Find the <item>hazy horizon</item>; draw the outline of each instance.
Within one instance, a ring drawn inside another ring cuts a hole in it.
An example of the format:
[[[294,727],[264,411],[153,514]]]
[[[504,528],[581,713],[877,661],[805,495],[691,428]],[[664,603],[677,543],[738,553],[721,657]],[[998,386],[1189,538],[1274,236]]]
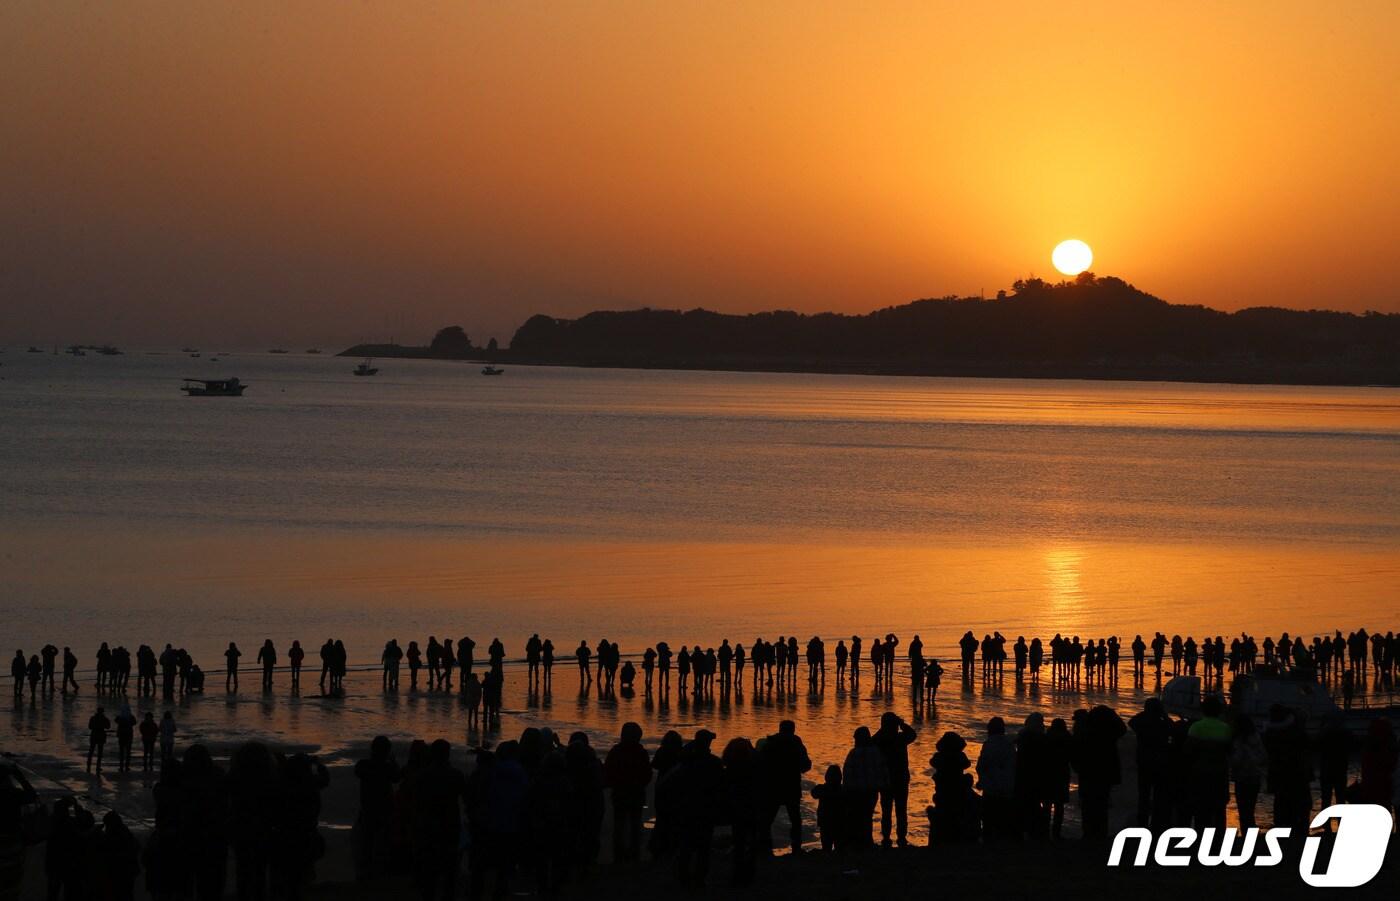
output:
[[[340,347],[364,341],[423,342],[444,324],[505,343],[525,317],[641,307],[863,312],[924,297],[990,295],[1031,274],[1051,278],[1050,249],[1063,238],[1082,238],[1095,249],[1094,272],[1117,274],[1167,301],[1232,310],[1256,305],[1400,312],[1390,268],[1400,214],[1400,84],[1389,69],[1400,6],[1369,2],[1334,10],[1302,3],[1186,4],[1158,10],[1092,3],[1066,10],[1019,2],[995,9],[904,6],[819,9],[781,2],[750,8],[620,3],[537,8],[423,4],[348,7],[331,3],[105,7],[61,2],[0,8],[0,104],[8,136],[0,147],[0,342],[109,342],[137,346]]]

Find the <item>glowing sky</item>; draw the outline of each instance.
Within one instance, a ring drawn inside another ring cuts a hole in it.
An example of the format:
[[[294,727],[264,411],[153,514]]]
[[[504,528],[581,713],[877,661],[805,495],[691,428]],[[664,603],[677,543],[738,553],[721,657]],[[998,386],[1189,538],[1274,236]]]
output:
[[[1229,308],[1265,303],[1400,311],[1392,264],[1400,228],[1400,3],[1076,3],[299,3],[6,3],[0,19],[0,341],[222,342],[247,346],[422,338],[448,322],[504,341],[529,313],[640,306],[863,311],[924,296],[990,293],[1029,273],[1053,276],[1048,253],[1061,238],[1080,237],[1094,247],[1096,272],[1119,275],[1170,300]]]

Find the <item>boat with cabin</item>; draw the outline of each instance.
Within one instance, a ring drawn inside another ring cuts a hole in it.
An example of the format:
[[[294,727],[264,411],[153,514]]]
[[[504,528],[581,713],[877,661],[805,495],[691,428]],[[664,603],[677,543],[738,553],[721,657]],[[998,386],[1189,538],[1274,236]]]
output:
[[[352,370],[353,375],[358,376],[373,376],[377,374],[379,370],[372,365],[372,359],[366,358]]]
[[[247,386],[236,378],[213,380],[194,378],[185,378],[181,389],[189,396],[201,396],[236,397],[242,395]]]
[[[490,376],[498,376],[503,374],[505,370],[502,368],[496,367],[490,364],[486,364],[482,369],[480,374]]]

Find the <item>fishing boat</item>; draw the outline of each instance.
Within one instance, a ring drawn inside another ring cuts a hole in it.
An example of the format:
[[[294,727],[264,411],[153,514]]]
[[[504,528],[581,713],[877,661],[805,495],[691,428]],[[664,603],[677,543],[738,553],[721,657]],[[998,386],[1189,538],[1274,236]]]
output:
[[[490,376],[498,376],[503,374],[505,370],[502,368],[496,367],[490,364],[486,364],[482,369],[480,374]]]
[[[273,354],[286,354],[289,352],[285,349],[279,348],[273,348],[268,351],[268,353]]]
[[[237,378],[218,380],[210,380],[186,377],[183,381],[182,390],[189,396],[210,396],[233,397],[242,396],[246,386]]]
[[[378,368],[372,366],[372,360],[367,358],[355,367],[352,371],[355,376],[372,376],[378,373]]]

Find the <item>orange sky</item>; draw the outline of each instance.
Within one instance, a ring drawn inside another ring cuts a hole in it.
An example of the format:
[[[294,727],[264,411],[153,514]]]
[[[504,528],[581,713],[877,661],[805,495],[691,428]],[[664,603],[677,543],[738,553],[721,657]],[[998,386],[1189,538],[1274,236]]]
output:
[[[1117,274],[1170,300],[1231,308],[1262,303],[1400,311],[1392,264],[1400,228],[1400,3],[1132,3],[318,3],[300,3],[9,3],[0,8],[0,341],[315,343],[424,338],[443,323],[504,340],[529,313],[641,306],[862,311],[923,296],[991,292],[1030,272],[1050,276],[1049,251],[1064,236],[1090,242],[1099,274]]]

